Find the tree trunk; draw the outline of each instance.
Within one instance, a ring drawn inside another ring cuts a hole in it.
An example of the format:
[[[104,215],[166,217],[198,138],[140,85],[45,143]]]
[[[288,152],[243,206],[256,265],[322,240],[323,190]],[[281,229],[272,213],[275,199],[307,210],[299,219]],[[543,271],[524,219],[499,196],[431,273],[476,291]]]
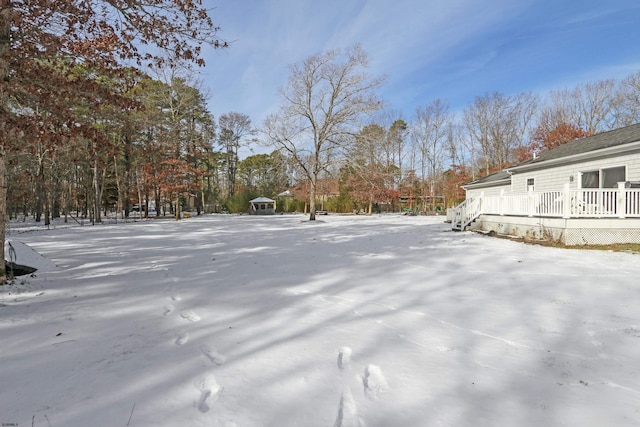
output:
[[[63,211],[64,217],[64,223],[68,223],[68,211],[69,211],[67,194],[66,193],[67,189],[64,189],[62,193],[62,198],[61,203]]]
[[[156,213],[156,217],[160,217],[161,213],[161,208],[163,208],[161,205],[160,193],[159,191],[155,191],[154,196]]]
[[[38,174],[36,180],[36,203],[35,222],[40,222],[42,217],[44,206],[45,193],[44,186],[44,174],[43,157],[40,155],[38,169]]]
[[[5,257],[4,251],[7,202],[6,172],[6,155],[3,147],[0,147],[0,254],[2,262],[0,262],[0,285],[3,285],[6,281],[6,266],[4,261]]]
[[[93,197],[94,201],[93,206],[93,216],[96,222],[101,223],[101,212],[100,208],[101,198],[100,185],[98,177],[98,172],[97,159],[94,159],[93,174]]]
[[[48,227],[50,226],[51,214],[50,204],[49,197],[45,195],[45,199],[44,204],[45,208],[44,210],[45,220],[44,225]]]
[[[8,82],[9,76],[9,65],[6,59],[10,48],[11,39],[10,34],[10,22],[9,17],[12,11],[11,0],[0,0],[0,78],[3,82],[0,86],[0,115],[3,121],[8,112],[8,96],[4,90],[4,83]],[[6,282],[6,270],[4,252],[7,203],[6,160],[7,136],[9,129],[4,129],[5,123],[0,123],[0,136],[1,140],[0,149],[0,260],[0,286]]]
[[[130,210],[131,181],[133,176],[132,163],[131,157],[132,143],[130,136],[128,132],[126,132],[124,138],[124,159],[123,186],[121,194],[123,207],[124,211],[124,216],[128,217]]]
[[[309,204],[310,216],[309,220],[311,221],[315,221],[316,219],[316,210],[315,203],[316,193],[317,181],[317,177],[314,176],[312,180],[311,179],[310,192],[310,197]]]

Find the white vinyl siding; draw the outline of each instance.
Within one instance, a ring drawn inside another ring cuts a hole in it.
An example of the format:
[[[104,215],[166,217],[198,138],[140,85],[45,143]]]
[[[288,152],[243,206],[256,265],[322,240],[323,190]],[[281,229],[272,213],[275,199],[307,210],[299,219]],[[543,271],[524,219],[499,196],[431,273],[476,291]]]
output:
[[[501,194],[501,190],[503,189],[507,192],[511,191],[511,185],[504,185],[500,186],[496,186],[477,189],[466,189],[466,198],[468,199],[474,197],[479,197],[483,192],[485,196],[497,196]]]
[[[628,155],[615,157],[557,167],[544,170],[539,170],[535,172],[535,191],[550,191],[562,189],[565,183],[569,183],[571,188],[575,189],[580,187],[581,183],[581,172],[594,171],[600,171],[603,169],[622,167],[626,167],[626,180],[631,181],[640,181],[640,155],[636,154],[630,154]],[[527,186],[527,180],[533,176],[531,172],[516,173],[512,177],[512,182],[511,191],[514,193],[526,192]]]

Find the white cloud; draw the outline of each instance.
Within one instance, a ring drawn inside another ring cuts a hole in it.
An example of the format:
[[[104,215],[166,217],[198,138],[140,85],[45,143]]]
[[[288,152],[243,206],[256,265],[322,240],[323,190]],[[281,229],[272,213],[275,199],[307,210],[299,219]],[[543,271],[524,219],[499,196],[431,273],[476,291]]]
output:
[[[242,1],[220,0],[212,15],[223,28],[222,36],[235,42],[227,52],[209,55],[207,73],[212,94],[211,108],[216,116],[228,111],[247,113],[257,125],[278,106],[277,88],[286,83],[289,65],[320,51],[351,46],[358,41],[370,55],[372,74],[390,76],[384,91],[393,108],[412,113],[415,106],[448,95],[471,98],[486,91],[503,90],[502,82],[517,90],[531,90],[541,86],[548,73],[549,81],[558,81],[563,73],[590,75],[590,71],[610,67],[613,63],[591,65],[597,58],[579,57],[570,64],[562,62],[563,52],[559,51],[560,34],[570,27],[575,36],[561,48],[571,53],[575,43],[586,39],[593,25],[614,27],[625,14],[623,9],[593,5],[559,5],[551,0],[432,0],[425,2],[410,0],[330,0],[318,2],[300,0]],[[638,10],[633,2],[627,1],[627,9]],[[616,63],[629,64],[629,59],[618,58]],[[525,73],[530,69],[540,70],[535,73]]]

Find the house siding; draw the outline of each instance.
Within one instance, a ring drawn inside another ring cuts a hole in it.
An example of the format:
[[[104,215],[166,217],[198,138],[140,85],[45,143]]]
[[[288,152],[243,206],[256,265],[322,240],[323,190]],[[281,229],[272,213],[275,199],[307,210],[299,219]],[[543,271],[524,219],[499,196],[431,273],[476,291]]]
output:
[[[568,183],[571,189],[579,188],[579,172],[622,166],[626,166],[627,181],[640,181],[640,157],[636,153],[627,155],[585,162],[528,172],[518,173],[513,175],[511,188],[507,189],[513,194],[525,193],[527,190],[527,179],[534,178],[535,182],[534,191],[554,191],[562,188],[564,184]]]
[[[604,177],[600,174],[600,179],[606,179],[608,187],[615,187],[615,180],[640,182],[640,123],[567,143],[543,153],[538,157],[466,184],[467,198],[474,200],[448,212],[454,230],[463,230],[468,227],[489,232],[502,233],[535,238],[549,238],[562,241],[569,245],[640,242],[640,192],[636,189],[622,191],[592,188],[576,191],[582,187],[582,172],[625,167],[625,177],[618,173]],[[534,193],[527,194],[532,183]],[[596,183],[592,179],[590,187]]]
[[[466,198],[469,199],[474,197],[478,197],[482,194],[485,196],[499,196],[503,188],[507,192],[511,191],[511,185],[507,185],[495,186],[483,188],[471,189],[466,189]]]

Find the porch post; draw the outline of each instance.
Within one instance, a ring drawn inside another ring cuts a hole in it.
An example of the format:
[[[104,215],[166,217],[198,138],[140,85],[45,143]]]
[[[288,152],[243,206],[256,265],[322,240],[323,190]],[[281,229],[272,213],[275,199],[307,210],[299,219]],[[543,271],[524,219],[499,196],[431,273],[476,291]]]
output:
[[[528,216],[532,218],[535,214],[535,200],[533,192],[533,190],[530,185],[528,190],[527,199],[527,208]]]
[[[617,185],[616,200],[617,204],[616,206],[618,217],[622,219],[626,217],[626,193],[625,182],[618,182]]]
[[[570,218],[571,214],[571,200],[570,185],[569,183],[565,183],[564,185],[563,183],[563,218]]]
[[[504,188],[500,190],[499,204],[498,209],[498,211],[499,215],[503,216],[504,214],[504,202],[505,190]]]

